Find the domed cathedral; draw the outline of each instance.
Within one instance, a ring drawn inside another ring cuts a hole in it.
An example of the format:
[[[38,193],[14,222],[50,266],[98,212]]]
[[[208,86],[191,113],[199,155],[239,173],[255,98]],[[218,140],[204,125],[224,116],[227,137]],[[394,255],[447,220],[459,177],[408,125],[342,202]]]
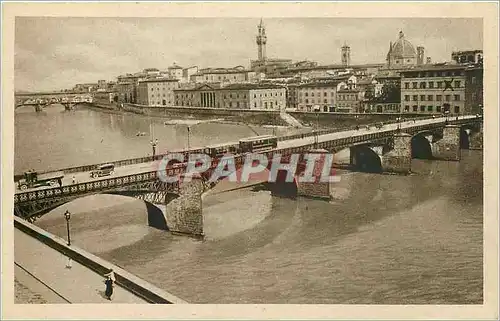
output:
[[[421,65],[424,63],[424,47],[419,46],[416,51],[414,46],[407,40],[405,38],[403,31],[400,30],[398,40],[394,43],[390,42],[390,47],[386,58],[387,62],[387,68],[392,69],[405,68],[410,66]]]

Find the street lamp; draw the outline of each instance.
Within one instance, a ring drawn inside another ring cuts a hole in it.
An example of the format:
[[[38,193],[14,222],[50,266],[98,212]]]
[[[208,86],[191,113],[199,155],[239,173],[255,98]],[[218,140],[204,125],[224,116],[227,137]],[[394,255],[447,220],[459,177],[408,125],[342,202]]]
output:
[[[158,140],[158,139],[153,140],[155,141],[151,140],[150,143],[152,147],[153,157],[155,157],[156,153],[156,148],[159,141]]]
[[[66,212],[64,214],[66,220],[67,226],[67,239],[68,241],[67,245],[69,246],[71,245],[70,234],[70,229],[69,224],[71,216],[70,212],[67,209]]]

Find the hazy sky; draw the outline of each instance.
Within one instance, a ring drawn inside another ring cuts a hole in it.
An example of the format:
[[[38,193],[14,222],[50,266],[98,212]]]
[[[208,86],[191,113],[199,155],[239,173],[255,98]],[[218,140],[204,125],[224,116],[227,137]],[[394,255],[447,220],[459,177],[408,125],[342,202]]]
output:
[[[174,62],[184,67],[195,65],[202,67],[229,67],[240,65],[248,67],[251,59],[256,59],[257,53],[255,39],[259,18],[57,18],[17,17],[15,32],[15,90],[51,90],[72,87],[75,83],[95,82],[99,79],[115,80],[118,75],[151,67],[165,69]],[[434,62],[450,60],[452,50],[483,49],[482,19],[421,19],[417,18],[399,19],[305,18],[287,18],[279,19],[265,18],[264,22],[267,34],[267,56],[300,60],[308,59],[324,64],[340,63],[340,48],[346,41],[351,47],[351,63],[367,63],[384,62],[391,41],[396,41],[400,30],[404,32],[406,37],[414,46],[423,45],[426,50],[426,56],[431,56]]]

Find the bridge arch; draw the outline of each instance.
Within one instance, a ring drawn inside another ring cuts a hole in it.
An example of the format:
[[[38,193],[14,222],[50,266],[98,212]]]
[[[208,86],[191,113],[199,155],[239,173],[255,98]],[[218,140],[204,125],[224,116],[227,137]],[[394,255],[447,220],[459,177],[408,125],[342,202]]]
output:
[[[155,204],[145,199],[138,197],[129,191],[109,191],[92,195],[117,195],[143,201],[145,204],[147,212],[148,226],[167,231],[169,230],[167,223],[166,216],[163,210]],[[73,197],[50,203],[39,210],[31,213],[23,218],[32,222],[55,209],[78,199],[82,199],[91,195],[85,195],[80,197]],[[167,193],[165,204],[178,197],[178,194],[172,193]],[[21,218],[23,215],[19,213]]]
[[[351,164],[353,169],[358,171],[374,173],[381,173],[383,170],[381,158],[376,152],[367,145],[359,145],[351,147],[350,152]]]
[[[411,146],[412,158],[423,159],[433,159],[432,146],[427,136],[432,134],[427,132],[423,132],[417,134],[412,137],[411,142]]]

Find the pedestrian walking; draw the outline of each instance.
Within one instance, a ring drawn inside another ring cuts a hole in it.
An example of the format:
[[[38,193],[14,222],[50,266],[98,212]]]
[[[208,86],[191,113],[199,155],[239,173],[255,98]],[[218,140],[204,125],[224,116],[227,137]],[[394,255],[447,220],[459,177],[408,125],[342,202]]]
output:
[[[104,282],[106,286],[105,291],[105,295],[107,299],[111,301],[112,299],[113,294],[114,290],[114,282],[116,281],[115,276],[113,270],[110,271],[110,272],[104,275],[106,278],[106,280]]]

